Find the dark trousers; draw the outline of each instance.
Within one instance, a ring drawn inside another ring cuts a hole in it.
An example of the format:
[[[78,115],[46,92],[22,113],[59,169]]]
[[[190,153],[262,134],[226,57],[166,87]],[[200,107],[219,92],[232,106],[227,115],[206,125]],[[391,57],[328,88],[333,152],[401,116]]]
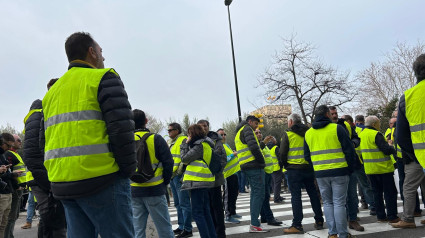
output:
[[[373,190],[376,209],[378,219],[384,219],[393,220],[397,218],[397,191],[394,180],[392,171],[391,173],[380,174],[368,175],[368,177],[371,183],[372,189]],[[384,200],[385,198],[385,203],[387,212],[385,212]]]
[[[246,192],[245,187],[246,183],[246,179],[245,174],[243,171],[239,171],[237,172],[238,180],[239,192]]]
[[[224,192],[224,204],[226,217],[228,217],[236,214],[236,203],[238,195],[238,178],[236,174],[234,174],[226,178],[226,182]]]
[[[15,223],[19,216],[21,201],[23,190],[15,190],[12,194],[12,200],[11,209],[9,214],[8,221],[7,225],[5,229],[5,233],[4,238],[14,238],[13,231],[14,231]]]
[[[314,213],[314,218],[316,222],[324,222],[323,213],[321,209],[321,205],[320,201],[316,187],[314,177],[314,172],[306,170],[289,170],[286,172],[288,179],[288,184],[290,188],[291,196],[291,200],[293,215],[293,221],[292,226],[297,227],[302,227],[303,213],[303,208],[301,196],[301,191],[303,186],[304,186],[310,198],[310,202]]]
[[[219,186],[208,189],[210,204],[210,209],[212,218],[217,236],[219,238],[226,237],[225,231],[224,214],[222,199],[221,186]]]
[[[399,160],[396,160],[398,170],[399,180],[399,187],[401,198],[403,201],[403,205],[404,203],[403,187],[405,178],[405,173],[404,168],[405,166],[403,162]],[[419,199],[418,192],[416,192],[416,200],[415,211],[413,212],[421,212]],[[422,196],[422,200],[425,205],[424,198],[425,200],[425,197],[424,196]]]
[[[275,170],[272,174],[273,186],[272,184],[274,195],[274,201],[278,201],[283,199],[282,198],[280,194],[281,190],[281,186],[283,178],[283,172],[280,170],[276,171]]]
[[[265,195],[261,209],[260,213],[262,222],[263,221],[268,221],[266,222],[272,221],[275,219],[270,207],[270,186],[272,179],[272,178],[271,174],[269,174],[265,173]]]

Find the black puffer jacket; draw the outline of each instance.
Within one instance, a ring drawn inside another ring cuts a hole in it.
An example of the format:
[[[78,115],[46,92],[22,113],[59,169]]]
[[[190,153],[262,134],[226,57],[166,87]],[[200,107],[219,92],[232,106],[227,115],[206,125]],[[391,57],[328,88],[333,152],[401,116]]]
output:
[[[242,121],[238,126],[236,130],[237,133],[243,126],[245,126],[241,133],[240,134],[240,139],[242,143],[248,145],[248,147],[251,152],[255,158],[255,160],[244,164],[240,166],[242,171],[253,169],[261,169],[265,167],[265,163],[263,154],[260,147],[258,146],[255,134],[253,130],[246,121]]]
[[[289,128],[284,132],[282,136],[280,149],[279,154],[279,162],[283,164],[284,168],[288,170],[295,169],[310,169],[311,171],[311,166],[307,164],[289,164],[288,161],[289,143],[289,139],[287,133],[288,131],[293,132],[300,136],[304,138],[306,131],[310,128],[305,125],[300,123],[301,124],[296,124]]]
[[[118,75],[108,71],[101,79],[98,89],[98,101],[106,126],[109,139],[109,146],[120,169],[118,175],[129,178],[132,172],[136,170],[136,152],[134,136],[134,132],[135,128],[130,104],[123,83]],[[60,199],[70,199],[92,195],[102,190],[111,184],[116,179],[117,173],[107,175],[79,181],[71,182],[52,183],[51,186],[55,198]],[[67,69],[75,67],[92,68],[82,61],[72,61]],[[39,140],[44,144],[44,139]],[[42,137],[45,137],[43,132]]]
[[[23,149],[24,153],[23,160],[29,171],[31,171],[34,178],[34,180],[28,183],[29,186],[33,186],[38,185],[42,189],[46,191],[50,191],[50,183],[48,179],[47,172],[44,166],[44,156],[39,143],[40,129],[42,121],[42,112],[35,112],[30,115],[25,122],[25,128],[24,147]],[[42,109],[42,101],[38,99],[31,104],[30,110]]]

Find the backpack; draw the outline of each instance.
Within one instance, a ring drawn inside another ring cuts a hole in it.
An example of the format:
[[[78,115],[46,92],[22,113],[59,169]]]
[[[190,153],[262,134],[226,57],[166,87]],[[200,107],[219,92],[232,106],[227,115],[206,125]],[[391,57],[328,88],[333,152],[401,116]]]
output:
[[[137,161],[137,170],[131,175],[130,179],[135,182],[138,183],[143,183],[153,178],[158,167],[158,165],[155,169],[153,169],[148,149],[146,141],[149,136],[153,135],[153,133],[147,133],[140,137],[140,136],[136,134],[140,139],[141,140],[136,141]]]
[[[211,160],[209,165],[208,166],[210,170],[213,175],[219,174],[222,170],[223,168],[221,164],[221,158],[220,154],[216,152],[214,147],[211,146],[212,152]],[[202,160],[206,163],[206,162],[203,158]]]

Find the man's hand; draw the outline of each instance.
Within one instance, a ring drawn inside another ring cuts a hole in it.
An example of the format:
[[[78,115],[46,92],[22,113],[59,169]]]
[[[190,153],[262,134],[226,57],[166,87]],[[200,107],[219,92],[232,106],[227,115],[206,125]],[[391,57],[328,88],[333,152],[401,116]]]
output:
[[[233,151],[233,155],[236,156],[237,156],[238,152],[237,154],[237,151]]]

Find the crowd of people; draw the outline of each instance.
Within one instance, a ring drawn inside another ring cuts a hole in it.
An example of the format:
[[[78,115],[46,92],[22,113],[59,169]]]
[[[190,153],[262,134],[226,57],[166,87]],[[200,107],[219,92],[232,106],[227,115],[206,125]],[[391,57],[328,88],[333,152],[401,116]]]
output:
[[[311,125],[303,124],[300,115],[293,113],[287,117],[288,128],[281,132],[280,145],[272,135],[263,136],[259,127],[260,118],[250,115],[237,126],[234,142],[235,148],[229,146],[225,129],[211,130],[209,120],[200,120],[185,131],[177,122],[168,124],[168,142],[159,134],[151,133],[146,126],[148,121],[144,111],[132,108],[119,75],[112,68],[104,68],[101,46],[87,33],[77,32],[67,38],[65,48],[69,63],[69,69],[61,78],[49,80],[44,98],[33,102],[25,119],[25,136],[21,155],[17,152],[23,144],[19,136],[6,133],[0,134],[0,238],[11,238],[20,209],[23,189],[29,187],[28,218],[22,229],[30,229],[36,201],[40,217],[37,237],[146,237],[147,220],[150,215],[160,238],[193,236],[193,220],[200,235],[205,238],[226,237],[226,223],[240,224],[241,214],[236,213],[238,194],[247,192],[245,184],[250,184],[250,224],[246,232],[264,233],[269,231],[261,223],[279,227],[283,223],[276,219],[269,202],[284,203],[281,193],[282,183],[286,184],[290,193],[293,216],[292,225],[281,230],[286,234],[304,234],[303,221],[302,189],[307,192],[314,215],[314,229],[328,228],[328,237],[353,237],[348,230],[365,231],[357,217],[359,203],[381,222],[397,228],[416,228],[414,217],[421,217],[418,187],[425,188],[425,111],[421,100],[425,92],[425,55],[419,56],[412,67],[419,82],[401,97],[398,108],[389,122],[390,127],[385,134],[380,133],[381,121],[377,116],[338,116],[337,107],[324,105],[316,107]],[[168,185],[177,211],[177,227],[173,230],[170,219]],[[397,201],[398,193],[393,175],[397,167],[400,191],[403,202],[403,216],[398,218]]]

